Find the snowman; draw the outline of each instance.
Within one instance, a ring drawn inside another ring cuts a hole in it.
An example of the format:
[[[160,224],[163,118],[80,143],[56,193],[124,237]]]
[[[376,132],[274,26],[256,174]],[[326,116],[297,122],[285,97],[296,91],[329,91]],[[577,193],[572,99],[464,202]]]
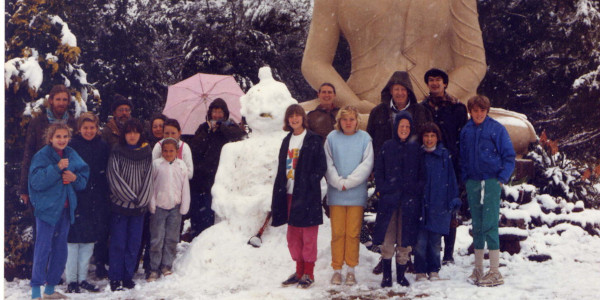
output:
[[[272,191],[277,169],[279,148],[286,133],[283,129],[285,111],[288,106],[297,103],[284,84],[273,79],[270,68],[264,67],[259,70],[260,82],[249,90],[247,94],[240,98],[241,106],[241,111],[252,131],[248,139],[239,142],[226,144],[222,150],[218,169],[212,190],[213,200],[212,207],[218,217],[217,221],[225,222],[236,229],[249,235],[255,234],[264,222],[271,207]]]
[[[288,106],[297,103],[283,83],[274,80],[270,68],[264,67],[259,70],[260,82],[251,88],[248,93],[240,98],[242,113],[252,131],[247,139],[225,145],[222,149],[218,168],[212,190],[213,201],[212,207],[216,215],[216,224],[206,230],[193,241],[180,259],[175,263],[181,274],[190,274],[200,269],[224,272],[222,265],[229,265],[225,262],[255,260],[256,251],[246,252],[246,248],[255,249],[246,244],[249,237],[256,235],[259,229],[268,223],[267,217],[270,211],[273,186],[277,170],[279,149],[286,133],[283,129],[285,112]],[[265,256],[266,261],[274,253],[287,261],[286,234],[286,227],[276,228],[269,227],[266,232],[269,238],[267,250],[270,254]],[[230,251],[235,248],[239,251]]]

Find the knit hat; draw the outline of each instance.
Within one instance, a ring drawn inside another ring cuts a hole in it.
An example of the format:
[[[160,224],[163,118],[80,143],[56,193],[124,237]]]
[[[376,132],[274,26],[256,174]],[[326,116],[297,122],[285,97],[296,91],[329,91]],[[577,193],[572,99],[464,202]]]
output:
[[[111,105],[111,112],[113,112],[114,113],[117,108],[122,105],[126,105],[130,107],[131,110],[133,110],[133,104],[127,99],[123,96],[119,94],[115,94],[115,95],[113,98]]]

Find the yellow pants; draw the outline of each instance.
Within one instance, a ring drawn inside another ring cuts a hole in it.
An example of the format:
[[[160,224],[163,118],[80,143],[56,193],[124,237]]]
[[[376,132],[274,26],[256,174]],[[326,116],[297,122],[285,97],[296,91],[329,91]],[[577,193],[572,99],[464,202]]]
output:
[[[332,255],[332,261],[331,265],[334,270],[340,270],[345,262],[350,267],[355,267],[359,262],[359,252],[360,234],[363,217],[363,206],[330,206],[330,216],[332,235],[331,247]]]

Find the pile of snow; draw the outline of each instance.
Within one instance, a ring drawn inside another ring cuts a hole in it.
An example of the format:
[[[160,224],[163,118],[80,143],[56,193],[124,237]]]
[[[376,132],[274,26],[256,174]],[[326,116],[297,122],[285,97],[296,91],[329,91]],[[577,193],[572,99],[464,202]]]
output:
[[[14,76],[18,76],[21,78],[21,82],[27,82],[29,88],[37,92],[43,81],[43,71],[38,62],[39,56],[37,49],[31,49],[31,55],[27,57],[19,57],[11,59],[4,64],[5,74],[5,87],[9,87],[13,83],[12,78]]]

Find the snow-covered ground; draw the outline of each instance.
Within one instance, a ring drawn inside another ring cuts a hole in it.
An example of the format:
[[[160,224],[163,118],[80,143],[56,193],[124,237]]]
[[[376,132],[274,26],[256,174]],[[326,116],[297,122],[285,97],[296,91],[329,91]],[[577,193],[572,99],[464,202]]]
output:
[[[134,290],[111,292],[106,279],[96,281],[92,271],[89,279],[101,287],[101,293],[71,294],[71,299],[318,299],[474,299],[596,299],[600,293],[600,237],[590,235],[580,227],[564,223],[551,228],[544,226],[532,229],[511,230],[529,237],[521,245],[522,251],[517,255],[501,254],[500,269],[505,278],[505,285],[491,288],[474,287],[466,281],[472,270],[472,255],[467,254],[472,239],[468,233],[469,225],[458,227],[455,251],[455,264],[442,267],[440,274],[444,281],[414,283],[414,274],[407,275],[412,286],[406,288],[395,284],[392,288],[380,289],[381,276],[372,274],[371,270],[377,263],[380,256],[360,246],[360,264],[356,267],[357,286],[332,286],[329,282],[331,275],[331,227],[327,217],[319,228],[318,257],[315,268],[315,283],[308,289],[282,287],[280,283],[296,270],[287,248],[286,225],[276,228],[268,227],[263,236],[263,245],[258,249],[247,244],[248,239],[257,232],[269,208],[276,165],[276,152],[283,136],[281,128],[285,107],[294,102],[285,86],[274,82],[267,70],[261,76],[261,83],[254,86],[242,101],[242,106],[247,108],[245,115],[254,133],[249,139],[224,147],[213,193],[213,207],[219,216],[220,222],[205,231],[190,243],[179,243],[178,256],[174,264],[174,274],[151,283],[144,281],[142,270],[134,278],[137,284]],[[540,196],[541,200],[524,205],[524,210],[515,211],[517,204],[503,209],[504,213],[526,219],[535,216],[550,218],[541,212],[540,201],[546,207],[558,204]],[[30,299],[29,279],[4,282],[5,299]],[[590,222],[597,224],[600,217],[596,210],[583,213],[567,215],[583,224]],[[553,259],[540,263],[527,260],[529,254],[549,254]],[[516,188],[507,188],[507,195],[520,194]],[[66,290],[64,284],[59,290]]]
[[[342,286],[332,286],[329,282],[332,272],[330,265],[330,220],[326,219],[319,232],[319,251],[315,271],[316,283],[307,290],[293,287],[281,287],[280,282],[294,271],[294,264],[290,259],[285,240],[285,226],[278,228],[270,228],[265,232],[262,248],[254,248],[246,244],[248,237],[222,223],[215,225],[190,243],[180,243],[174,274],[152,283],[146,283],[141,272],[136,275],[137,286],[134,290],[111,293],[106,280],[96,281],[91,272],[90,279],[101,286],[102,292],[94,294],[71,294],[72,299],[165,299],[355,299],[413,298],[430,299],[532,299],[596,299],[600,293],[600,238],[591,236],[578,227],[566,224],[551,228],[540,228],[531,230],[529,238],[523,243],[532,244],[552,256],[552,260],[540,263],[528,261],[524,256],[502,253],[500,270],[505,278],[505,285],[491,288],[477,287],[465,282],[472,269],[472,256],[466,255],[471,239],[468,233],[468,226],[459,226],[457,235],[455,264],[442,267],[440,274],[444,281],[415,283],[413,274],[407,275],[411,285],[407,289],[396,284],[391,288],[381,289],[379,285],[381,277],[370,273],[378,260],[378,255],[361,246],[360,264],[357,268],[358,285],[352,287]],[[4,282],[5,299],[27,299],[30,295],[29,280],[16,280],[12,282]],[[65,291],[66,286],[60,286],[59,290]]]

